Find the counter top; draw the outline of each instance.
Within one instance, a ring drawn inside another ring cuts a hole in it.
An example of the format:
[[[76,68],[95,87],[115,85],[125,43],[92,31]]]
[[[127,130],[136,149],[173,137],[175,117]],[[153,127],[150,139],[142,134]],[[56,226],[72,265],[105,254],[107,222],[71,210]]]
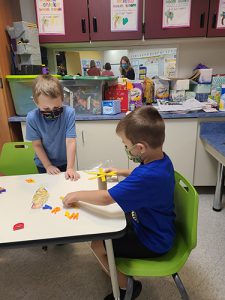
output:
[[[183,114],[181,113],[161,113],[161,116],[165,119],[177,119],[196,118],[218,118],[225,117],[225,112],[217,112],[207,113],[203,111],[199,111],[197,112],[192,112]],[[93,115],[77,114],[76,116],[76,120],[79,121],[86,121],[107,120],[118,120],[122,119],[125,115],[125,113],[119,113],[121,114],[111,115]],[[24,116],[13,116],[8,118],[9,122],[26,122],[26,117]]]
[[[223,156],[225,160],[225,122],[203,122],[201,123],[200,124],[200,137],[206,146],[207,145],[213,148]]]

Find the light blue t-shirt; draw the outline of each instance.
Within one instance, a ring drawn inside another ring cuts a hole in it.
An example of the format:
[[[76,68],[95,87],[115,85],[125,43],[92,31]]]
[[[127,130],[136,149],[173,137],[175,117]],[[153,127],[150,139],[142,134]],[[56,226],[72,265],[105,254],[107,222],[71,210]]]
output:
[[[26,139],[32,141],[41,140],[44,149],[49,159],[54,166],[61,166],[67,164],[66,147],[66,138],[76,138],[75,121],[75,111],[72,107],[64,105],[62,114],[55,120],[47,120],[40,112],[38,108],[35,109],[29,112],[26,119]],[[36,154],[35,156],[34,161],[38,167],[43,167],[43,165]]]
[[[141,243],[153,252],[161,254],[170,250],[173,244],[175,236],[175,228],[174,197],[174,188],[175,184],[174,175],[174,171],[172,163],[168,156],[164,153],[164,158],[160,160],[156,160],[146,164],[142,164],[135,168],[129,176],[118,184],[110,189],[108,191],[110,195],[120,206],[126,213],[131,213],[133,226],[135,232]]]

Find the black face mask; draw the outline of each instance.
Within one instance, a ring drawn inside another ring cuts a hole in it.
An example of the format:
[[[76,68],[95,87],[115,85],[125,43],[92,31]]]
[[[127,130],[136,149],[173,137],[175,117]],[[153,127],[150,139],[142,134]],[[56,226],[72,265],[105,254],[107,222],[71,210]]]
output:
[[[51,111],[41,111],[40,109],[40,113],[43,115],[45,119],[50,120],[54,120],[58,118],[62,113],[63,111],[63,107],[60,107],[56,108]]]

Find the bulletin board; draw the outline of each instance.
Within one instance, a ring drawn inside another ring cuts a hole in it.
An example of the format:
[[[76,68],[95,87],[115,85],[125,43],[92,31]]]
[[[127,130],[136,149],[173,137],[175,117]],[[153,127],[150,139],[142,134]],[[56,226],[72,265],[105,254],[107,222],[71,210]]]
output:
[[[139,78],[139,72],[141,65],[147,68],[146,76],[150,78],[157,76],[176,77],[177,50],[177,48],[154,48],[150,49],[137,49],[129,51],[129,57],[133,68],[135,72],[135,78]]]

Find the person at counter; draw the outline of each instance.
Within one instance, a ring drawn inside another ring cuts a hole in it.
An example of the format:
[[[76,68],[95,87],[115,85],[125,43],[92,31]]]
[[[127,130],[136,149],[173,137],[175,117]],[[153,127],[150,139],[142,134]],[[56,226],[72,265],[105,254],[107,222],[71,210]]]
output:
[[[105,63],[104,69],[106,70],[102,71],[102,76],[114,76],[114,74],[111,70],[111,65],[109,62]]]
[[[133,80],[135,79],[135,74],[134,70],[131,65],[129,58],[127,56],[123,56],[120,61],[120,70],[121,76],[128,79]]]
[[[96,67],[96,64],[94,60],[91,60],[90,63],[90,68],[87,72],[88,76],[101,76],[101,72],[99,68]]]

